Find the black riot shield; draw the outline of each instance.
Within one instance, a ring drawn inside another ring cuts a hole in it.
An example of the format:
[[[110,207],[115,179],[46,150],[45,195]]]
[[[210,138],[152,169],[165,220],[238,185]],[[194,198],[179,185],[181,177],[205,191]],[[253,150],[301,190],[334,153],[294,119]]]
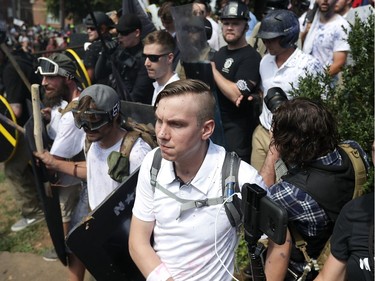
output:
[[[119,280],[130,281],[140,281],[145,279],[140,272],[130,257],[128,249],[128,242],[131,219],[135,196],[135,188],[137,183],[139,168],[133,174],[107,197],[102,203],[89,214],[86,220],[75,226],[69,233],[67,237],[67,245],[72,251],[84,264],[87,269],[97,281]]]
[[[176,31],[177,43],[180,50],[180,56],[185,72],[187,78],[192,79],[197,79],[202,81],[209,85],[217,101],[216,85],[213,78],[212,69],[210,62],[211,57],[213,53],[208,44],[205,29],[204,20],[202,17],[193,15],[193,4],[177,6],[172,8],[172,15],[174,19]],[[218,103],[216,103],[215,112],[215,129],[211,138],[214,143],[224,146],[225,145],[224,132],[222,125],[221,117]]]
[[[67,256],[65,246],[65,237],[63,227],[59,197],[58,189],[51,188],[52,196],[45,193],[44,183],[49,181],[48,173],[44,165],[39,160],[39,165],[36,165],[35,157],[32,155],[32,151],[36,151],[36,147],[34,139],[34,124],[32,116],[25,125],[25,135],[30,151],[30,156],[38,193],[42,201],[44,213],[47,225],[55,250],[60,261],[66,266],[67,264]],[[45,145],[48,141],[46,132],[43,132],[44,141],[43,142]]]

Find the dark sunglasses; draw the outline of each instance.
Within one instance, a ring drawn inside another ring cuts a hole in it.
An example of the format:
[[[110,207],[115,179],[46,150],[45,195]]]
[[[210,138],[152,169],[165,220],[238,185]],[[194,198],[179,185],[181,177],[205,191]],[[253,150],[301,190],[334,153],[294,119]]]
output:
[[[87,26],[86,29],[89,30],[95,31],[97,29],[93,26]]]
[[[142,57],[147,58],[152,62],[158,62],[161,56],[162,57],[167,55],[170,53],[165,53],[167,54],[154,55],[156,54],[142,54]]]
[[[126,36],[135,31],[136,30],[127,30],[125,31],[118,31],[119,34],[123,36]]]

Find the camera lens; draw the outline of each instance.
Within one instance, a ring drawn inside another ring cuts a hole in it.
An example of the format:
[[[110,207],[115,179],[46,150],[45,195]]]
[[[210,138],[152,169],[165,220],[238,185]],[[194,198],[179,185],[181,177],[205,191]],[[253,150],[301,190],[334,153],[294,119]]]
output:
[[[267,95],[265,96],[264,101],[268,109],[272,112],[273,112],[277,109],[279,105],[285,101],[289,100],[288,99],[284,91],[279,87],[272,87],[267,91]]]

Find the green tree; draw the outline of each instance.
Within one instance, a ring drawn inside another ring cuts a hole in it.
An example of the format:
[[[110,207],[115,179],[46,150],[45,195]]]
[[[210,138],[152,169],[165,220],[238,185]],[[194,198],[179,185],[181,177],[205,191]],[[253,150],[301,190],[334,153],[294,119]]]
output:
[[[356,140],[371,158],[372,145],[374,138],[374,13],[364,23],[356,16],[354,24],[351,24],[351,31],[346,31],[348,34],[348,39],[351,49],[348,65],[343,69],[340,83],[335,83],[334,79],[326,73],[315,76],[309,75],[299,80],[299,89],[293,88],[291,95],[307,97],[316,100],[321,100],[331,111],[335,116],[338,123],[339,132],[342,140]],[[369,179],[367,183],[364,187],[365,191],[373,190],[374,186],[374,168],[369,170]]]
[[[88,9],[86,0],[85,1],[81,0],[77,1],[71,1],[63,0],[64,4],[64,12],[65,16],[70,15],[79,22],[79,20],[84,18],[88,13]],[[105,12],[113,10],[119,10],[122,6],[122,0],[114,0],[110,1],[102,0],[88,0],[91,6],[94,11],[105,11]],[[46,0],[47,8],[48,12],[50,12],[54,17],[59,18],[60,6],[60,0]]]
[[[357,141],[370,156],[371,154],[371,148],[374,138],[374,15],[372,14],[365,23],[357,17],[351,26],[351,30],[348,34],[348,42],[351,48],[350,59],[351,62],[343,69],[340,83],[335,83],[331,77],[326,73],[316,76],[310,75],[299,80],[299,87],[292,90],[292,95],[297,96],[301,96],[321,100],[334,114],[337,120],[340,134],[343,140],[351,139]]]

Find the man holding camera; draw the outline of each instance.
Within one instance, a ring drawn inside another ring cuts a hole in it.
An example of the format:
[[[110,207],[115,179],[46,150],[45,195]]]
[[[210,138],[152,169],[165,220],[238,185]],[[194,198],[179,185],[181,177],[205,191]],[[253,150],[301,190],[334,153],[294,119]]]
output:
[[[260,65],[261,87],[263,94],[263,109],[259,118],[260,123],[253,133],[251,161],[251,165],[259,171],[263,164],[269,148],[270,140],[269,132],[272,120],[272,111],[269,109],[278,105],[273,103],[293,98],[288,92],[294,87],[298,87],[298,80],[303,77],[308,73],[312,74],[322,71],[320,63],[313,57],[304,53],[295,46],[299,35],[299,24],[297,16],[293,12],[286,10],[276,10],[267,14],[265,18],[263,19],[257,36],[262,39],[269,53],[262,58]],[[282,95],[283,91],[287,94]]]

